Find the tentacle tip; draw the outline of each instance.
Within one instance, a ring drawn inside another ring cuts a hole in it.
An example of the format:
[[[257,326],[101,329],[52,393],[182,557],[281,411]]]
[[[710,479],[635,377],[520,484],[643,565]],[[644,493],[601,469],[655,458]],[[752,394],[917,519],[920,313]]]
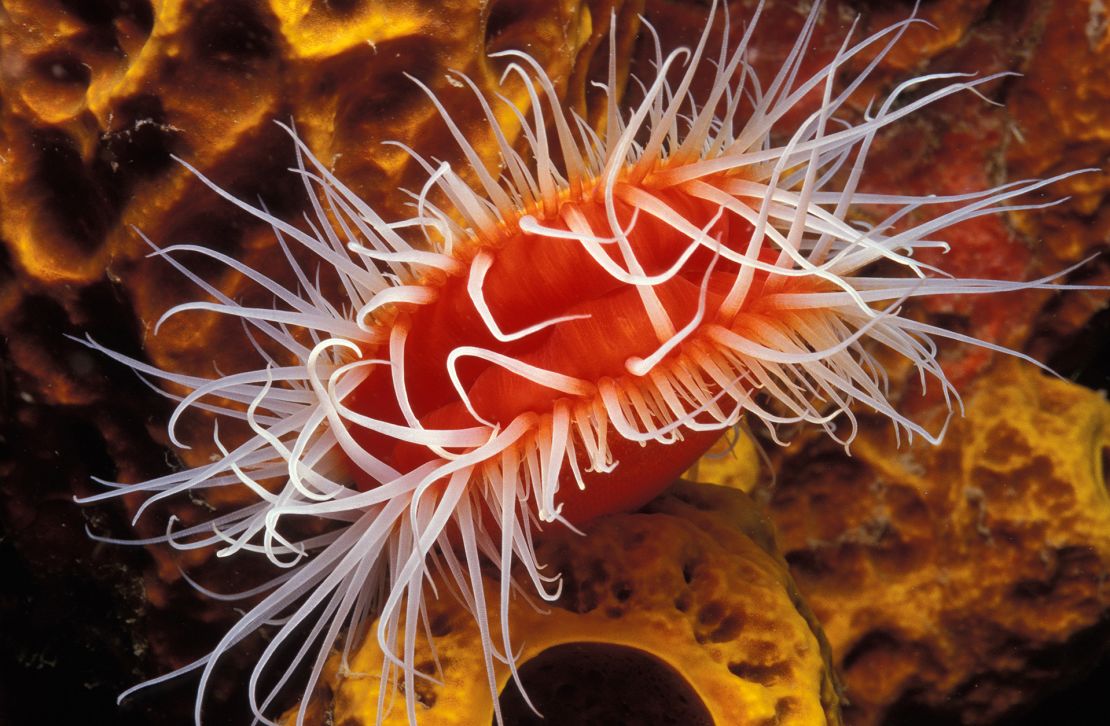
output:
[[[633,356],[626,359],[625,364],[625,369],[631,374],[638,377],[641,377],[645,375],[650,371],[650,367],[643,358]]]

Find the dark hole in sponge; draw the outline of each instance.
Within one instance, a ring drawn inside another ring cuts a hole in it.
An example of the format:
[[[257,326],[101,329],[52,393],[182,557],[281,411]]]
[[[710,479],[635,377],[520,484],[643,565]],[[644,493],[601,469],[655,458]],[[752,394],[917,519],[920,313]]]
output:
[[[714,722],[706,706],[686,679],[672,667],[653,655],[635,648],[605,643],[569,643],[549,648],[520,667],[520,675],[525,691],[543,718],[539,717],[529,708],[512,682],[505,687],[500,699],[505,726],[572,724],[576,726],[609,726],[613,724],[638,725],[713,726]]]

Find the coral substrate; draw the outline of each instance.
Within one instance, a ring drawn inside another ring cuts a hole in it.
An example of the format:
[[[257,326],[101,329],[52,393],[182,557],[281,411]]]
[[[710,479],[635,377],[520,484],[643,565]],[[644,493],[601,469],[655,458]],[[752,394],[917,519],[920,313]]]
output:
[[[1110,648],[1110,498],[1106,486],[1105,453],[1110,447],[1110,405],[1102,394],[1047,375],[1030,364],[1002,360],[976,379],[965,396],[966,417],[954,420],[943,445],[896,445],[879,421],[863,429],[850,455],[817,439],[803,446],[784,466],[775,488],[755,495],[766,500],[792,572],[828,636],[845,686],[849,724],[890,724],[917,712],[943,723],[990,724],[1087,669]]]
[[[641,512],[600,519],[581,537],[560,528],[544,535],[537,548],[538,559],[565,577],[560,598],[552,604],[515,599],[510,613],[514,646],[520,649],[526,693],[550,723],[748,724],[752,726],[840,724],[839,703],[827,646],[776,549],[768,520],[746,495],[734,489],[680,481]],[[471,615],[440,582],[441,597],[428,603],[435,654],[423,642],[417,651],[418,662],[443,684],[418,681],[418,720],[427,726],[459,726],[492,722],[493,714],[478,631]],[[310,707],[308,723],[374,724],[377,714],[382,654],[373,636],[352,657],[342,674],[338,656],[332,659],[328,681]],[[530,723],[533,717],[503,667],[498,672],[507,723]],[[386,724],[404,724],[407,718],[401,694],[395,692]],[[491,602],[495,602],[496,581],[490,581]],[[528,665],[534,663],[540,670],[529,678]]]
[[[179,465],[163,433],[170,404],[126,371],[62,336],[90,334],[106,345],[162,366],[199,373],[238,369],[255,352],[224,343],[242,336],[239,327],[203,314],[169,321],[156,336],[151,325],[167,308],[196,296],[192,285],[149,251],[135,227],[160,245],[202,242],[280,278],[273,235],[203,189],[170,155],[186,159],[239,196],[264,202],[286,218],[300,214],[303,196],[289,173],[293,151],[274,120],[293,121],[310,146],[354,189],[387,217],[402,210],[398,187],[419,188],[421,174],[389,138],[447,158],[451,145],[424,94],[401,74],[411,72],[452,105],[452,116],[479,147],[490,142],[483,118],[446,72],[461,69],[490,91],[500,75],[488,52],[522,47],[540,60],[567,101],[594,122],[600,105],[588,82],[601,72],[611,8],[616,10],[618,46],[634,72],[652,53],[635,15],[643,10],[669,46],[690,41],[705,22],[702,2],[381,2],[370,0],[8,0],[0,17],[0,423],[0,568],[0,653],[0,722],[185,722],[191,711],[192,687],[183,683],[115,707],[118,690],[204,654],[236,614],[188,587],[182,569],[215,589],[233,590],[263,575],[249,567],[213,568],[211,553],[91,544],[83,531],[130,537],[129,512],[109,507],[77,509],[71,496],[99,491],[89,476],[138,482]],[[1064,680],[1105,648],[1107,537],[1100,436],[1105,404],[1095,395],[955,345],[941,351],[946,368],[968,397],[970,419],[954,423],[943,449],[895,448],[886,431],[864,429],[850,457],[805,439],[772,455],[781,476],[767,499],[795,577],[826,629],[846,684],[851,722],[882,724],[922,711],[937,720],[989,723]],[[940,104],[877,139],[865,187],[873,191],[960,193],[1008,180],[1095,166],[1104,171],[1075,177],[1032,202],[1071,195],[1052,209],[985,218],[952,231],[953,253],[935,260],[959,275],[1027,279],[1070,266],[1105,248],[1110,237],[1110,20],[1100,0],[999,2],[938,0],[922,3],[921,16],[936,27],[915,27],[850,105],[861,114],[870,95],[921,73],[1020,71],[984,89],[998,107],[968,97]],[[913,314],[1030,352],[1093,388],[1107,388],[1105,295],[1025,293],[1001,298],[964,298],[917,305]],[[694,682],[732,683],[753,719],[773,715],[788,686],[805,714],[828,707],[827,674],[813,650],[790,671],[801,681],[759,682],[767,662],[735,651],[744,634],[714,644],[713,602],[723,584],[703,572],[692,580],[688,615],[671,606],[672,631],[691,630],[690,661],[671,661],[720,722],[721,703]],[[812,63],[829,59],[857,14],[864,32],[903,18],[910,4],[831,0],[822,12]],[[757,39],[759,68],[778,66],[805,14],[794,2],[769,2]],[[621,542],[654,517],[731,568],[731,559],[689,526],[693,511],[655,510],[598,524],[596,531]],[[561,627],[637,620],[616,594],[599,585],[597,607],[584,614],[569,600],[554,616]],[[245,718],[239,669],[231,658],[206,709],[215,724]],[[683,584],[671,578],[656,593],[641,579],[628,601],[660,604]],[[1110,265],[1103,254],[1072,274],[1071,281],[1109,282]],[[902,405],[928,418],[938,402],[908,385]],[[550,558],[553,567],[592,546],[568,536]],[[591,591],[591,574],[575,565],[566,571],[580,598]],[[139,520],[137,536],[161,535],[166,511]],[[215,284],[233,297],[248,289],[239,275],[223,274]],[[195,464],[213,451],[206,434],[182,458]],[[731,483],[752,487],[756,470],[749,460]],[[791,632],[798,642],[818,642],[795,615]],[[531,637],[519,642],[540,652],[561,636]],[[747,18],[755,2],[731,3],[733,19]],[[635,552],[671,556],[649,537]],[[520,616],[539,634],[543,622],[522,608]]]

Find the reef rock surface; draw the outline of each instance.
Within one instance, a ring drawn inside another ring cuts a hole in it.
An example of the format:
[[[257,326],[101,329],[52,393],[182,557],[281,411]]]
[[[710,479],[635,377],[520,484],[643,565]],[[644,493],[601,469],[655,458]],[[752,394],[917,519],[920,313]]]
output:
[[[551,604],[514,597],[509,608],[514,647],[520,651],[521,675],[530,700],[550,723],[770,726],[840,724],[839,702],[826,643],[806,605],[798,595],[765,517],[747,496],[734,489],[681,481],[638,513],[607,517],[586,528],[586,538],[558,528],[544,533],[537,544],[537,561],[564,575],[561,597]],[[422,642],[416,650],[420,667],[435,675],[437,657],[442,685],[421,681],[417,685],[417,719],[423,726],[462,726],[492,722],[493,709],[484,669],[480,634],[471,616],[441,584],[442,597],[427,601],[436,655]],[[306,717],[310,723],[372,724],[376,723],[382,655],[373,636],[350,658],[349,671],[340,675],[337,656]],[[533,723],[535,717],[520,698],[506,668],[497,669],[507,723]],[[386,724],[406,724],[402,693],[394,693]],[[488,590],[494,643],[498,643],[496,582],[491,580]]]

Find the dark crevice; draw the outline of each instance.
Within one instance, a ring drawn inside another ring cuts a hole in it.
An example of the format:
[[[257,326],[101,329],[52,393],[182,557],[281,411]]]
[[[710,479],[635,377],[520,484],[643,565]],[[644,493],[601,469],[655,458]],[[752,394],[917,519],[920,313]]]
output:
[[[221,65],[240,67],[268,59],[277,53],[277,40],[265,17],[258,10],[256,4],[237,0],[224,0],[208,5],[198,13],[194,21],[196,25],[192,37],[196,38],[200,57]]]
[[[139,95],[123,101],[113,112],[113,127],[102,135],[96,161],[98,175],[104,179],[104,186],[115,191],[117,205],[125,203],[132,186],[142,178],[157,174],[172,165],[171,155],[175,150],[175,144],[181,132],[167,123],[161,100],[154,95]]]
[[[652,724],[658,726],[713,726],[712,717],[695,690],[677,670],[649,653],[634,648],[604,643],[570,643],[550,648],[519,667],[523,688],[542,717],[535,715],[511,681],[500,697],[505,726],[549,726],[553,724],[574,724],[578,726],[610,726],[614,724]]]
[[[73,139],[60,129],[40,129],[32,133],[32,145],[38,151],[34,175],[45,196],[43,207],[51,211],[51,216],[68,237],[90,252],[98,248],[108,228],[116,219],[118,211],[104,194],[104,186],[96,183],[82,161],[77,145]]]
[[[1095,314],[1083,328],[1061,344],[1048,361],[1048,366],[1064,378],[1094,390],[1110,390],[1110,307]],[[1046,315],[1050,315],[1052,310],[1046,310]]]
[[[109,26],[121,19],[127,19],[131,21],[145,33],[149,33],[153,26],[154,15],[151,3],[146,0],[60,0],[60,4],[84,23],[96,26]]]
[[[485,42],[487,47],[494,43],[497,39],[523,20],[528,17],[528,8],[526,4],[513,0],[494,0],[489,7],[485,28]]]
[[[998,23],[1006,28],[1015,30],[1021,28],[1032,6],[1029,0],[992,0],[983,13],[982,21]]]

